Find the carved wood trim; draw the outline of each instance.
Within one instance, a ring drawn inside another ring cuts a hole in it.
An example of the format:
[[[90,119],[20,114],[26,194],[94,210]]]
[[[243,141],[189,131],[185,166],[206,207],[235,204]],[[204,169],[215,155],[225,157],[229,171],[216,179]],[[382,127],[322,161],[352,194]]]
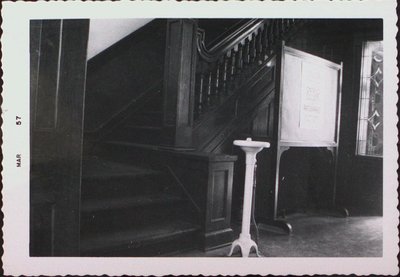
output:
[[[243,44],[246,39],[258,29],[263,27],[264,19],[253,19],[248,22],[240,27],[234,32],[222,39],[212,47],[209,50],[205,45],[205,31],[199,28],[197,32],[197,47],[198,53],[205,61],[209,62],[213,62],[219,60],[227,52],[239,44]]]

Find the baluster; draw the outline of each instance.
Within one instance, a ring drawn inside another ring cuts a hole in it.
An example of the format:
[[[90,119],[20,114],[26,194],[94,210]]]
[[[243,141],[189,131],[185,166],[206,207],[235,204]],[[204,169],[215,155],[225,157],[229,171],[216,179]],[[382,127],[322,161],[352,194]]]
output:
[[[297,25],[298,21],[295,19],[291,19],[291,27],[290,25],[291,29],[296,29],[296,28],[298,24]]]
[[[235,74],[236,70],[235,66],[236,58],[236,53],[233,48],[231,51],[231,60],[229,73],[230,77],[230,81],[231,79],[232,81]]]
[[[281,21],[282,20],[278,19],[277,18],[274,30],[274,38],[275,42],[277,42],[279,38],[280,29],[281,25]]]
[[[250,62],[250,43],[248,39],[249,38],[246,38],[244,48],[243,59],[244,65],[246,65],[247,66]]]
[[[208,74],[207,91],[207,105],[210,106],[212,105],[212,70],[210,70]]]
[[[282,36],[286,31],[286,19],[282,19],[281,22],[280,39]]]
[[[277,37],[279,26],[279,19],[277,19],[274,21],[274,25],[272,25],[272,40],[270,52],[272,55],[272,53],[274,50],[276,44],[278,40],[278,35]]]
[[[263,51],[262,38],[263,33],[263,29],[259,29],[259,30],[256,37],[257,38],[256,43],[256,49],[258,60],[262,60]]]
[[[301,20],[293,19],[292,20],[292,27],[296,28],[297,27],[299,22],[301,22]]]
[[[275,36],[276,40],[279,40],[281,36],[282,32],[283,24],[283,19],[278,19],[278,23],[276,27],[277,27],[276,30]]]
[[[217,102],[219,102],[220,94],[220,71],[221,63],[218,61],[217,60],[215,75],[214,79],[215,81],[214,89],[214,93],[216,101]]]
[[[281,24],[280,26],[280,21],[278,18],[275,22],[273,32],[273,40],[274,42],[272,46],[272,52],[275,47],[275,46],[279,39],[279,31]]]
[[[283,34],[284,34],[288,31],[289,27],[288,23],[288,19],[284,19],[284,30]]]
[[[285,19],[285,32],[286,32],[290,30],[290,23],[291,25],[290,19]]]
[[[271,54],[273,47],[273,46],[275,43],[275,32],[276,20],[273,20],[271,26],[270,24],[269,37],[268,35],[269,39],[268,50],[269,54]]]
[[[202,73],[200,73],[199,78],[198,94],[197,101],[197,114],[200,115],[202,114],[203,110],[203,100],[204,82],[204,74]]]
[[[256,35],[252,34],[250,44],[250,62],[253,63],[256,57],[256,41],[255,36]]]
[[[228,89],[229,89],[228,93],[232,93],[233,90],[235,86],[235,81],[236,81],[235,77],[236,71],[236,63],[237,53],[236,53],[233,48],[231,51],[231,60],[229,70],[229,85]]]
[[[225,95],[227,92],[227,81],[228,67],[228,63],[229,61],[227,55],[224,55],[223,60],[223,66],[222,75],[222,79],[223,85],[222,83],[223,89],[222,88],[223,92]]]
[[[236,59],[236,63],[237,73],[240,74],[243,68],[243,47],[241,43],[239,43],[238,48]]]
[[[269,55],[268,50],[269,38],[268,33],[270,26],[270,20],[269,20],[264,23],[264,28],[262,34],[262,51],[264,60],[266,60],[267,59]]]
[[[274,44],[278,41],[278,37],[280,25],[280,19],[276,19],[275,21],[274,28],[274,34],[273,32],[274,40]]]
[[[289,19],[286,20],[286,25],[287,31],[288,33],[291,29],[292,25],[291,24],[291,20]]]

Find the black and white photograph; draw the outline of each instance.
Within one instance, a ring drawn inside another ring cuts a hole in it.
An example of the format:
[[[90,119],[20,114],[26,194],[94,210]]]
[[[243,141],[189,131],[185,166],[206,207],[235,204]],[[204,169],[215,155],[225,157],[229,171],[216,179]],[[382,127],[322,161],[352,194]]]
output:
[[[3,174],[4,226],[24,226],[22,254],[32,267],[35,262],[52,268],[36,273],[81,274],[150,274],[207,273],[207,264],[218,264],[211,274],[278,273],[282,274],[353,273],[362,272],[396,274],[398,246],[397,175],[396,80],[394,37],[388,37],[388,19],[383,16],[307,16],[303,13],[260,16],[260,12],[205,16],[201,12],[166,16],[148,12],[129,16],[112,13],[108,15],[41,16],[37,11],[24,19],[24,63],[20,111],[17,98],[8,98],[8,55],[2,58],[5,80],[2,109],[3,125]],[[18,215],[17,196],[9,184],[18,174],[25,192],[22,198],[25,203],[17,220],[7,214]],[[11,254],[4,264],[19,274],[30,274],[14,263]],[[5,255],[15,237],[8,230],[3,230]],[[14,138],[10,161],[4,147],[11,145],[6,127],[11,125]],[[125,269],[122,264],[130,261],[142,269]],[[4,29],[6,39],[18,41],[9,29]],[[183,267],[185,263],[202,265],[203,269]],[[292,263],[285,272],[281,263]],[[375,269],[367,259],[377,260]],[[55,265],[64,261],[59,273]],[[177,269],[166,269],[172,261]],[[281,268],[268,271],[269,264]],[[12,48],[7,42],[3,54]],[[307,269],[308,261],[317,263]],[[18,141],[26,142],[19,149]],[[6,169],[9,161],[12,171]]]

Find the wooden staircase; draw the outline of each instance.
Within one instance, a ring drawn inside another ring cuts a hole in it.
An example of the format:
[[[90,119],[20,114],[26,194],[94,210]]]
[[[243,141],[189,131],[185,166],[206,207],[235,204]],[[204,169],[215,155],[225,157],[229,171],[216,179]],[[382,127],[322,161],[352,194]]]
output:
[[[189,249],[195,247],[196,237],[199,231],[198,216],[192,205],[174,179],[162,169],[153,169],[148,166],[131,165],[124,163],[111,161],[105,158],[93,157],[85,160],[83,166],[81,221],[81,256],[155,256],[179,250]]]
[[[143,144],[158,145],[162,143],[162,119],[163,115],[162,110],[162,98],[161,89],[158,88],[156,93],[149,99],[140,104],[139,107],[126,117],[119,127],[106,138],[108,139]]]
[[[166,120],[165,101],[165,89],[160,81],[153,83],[151,88],[117,115],[93,137],[83,165],[81,224],[81,256],[156,256],[197,247],[208,249],[230,244],[232,240],[232,230],[230,226],[231,200],[234,156],[226,155],[236,134],[253,120],[261,106],[272,109],[275,68],[273,62],[274,48],[279,40],[290,30],[295,20],[248,20],[233,33],[223,38],[208,51],[204,45],[204,31],[199,30],[196,38],[198,57],[193,87],[193,94],[190,112],[193,119],[192,130],[194,151],[189,152],[169,150],[163,147]]]

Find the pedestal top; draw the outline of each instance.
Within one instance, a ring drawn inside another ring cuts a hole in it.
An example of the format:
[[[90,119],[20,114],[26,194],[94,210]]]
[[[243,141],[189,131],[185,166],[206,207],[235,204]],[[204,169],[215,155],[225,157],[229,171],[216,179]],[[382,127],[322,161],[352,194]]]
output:
[[[252,141],[252,139],[250,138],[245,139],[247,140],[236,140],[232,143],[235,145],[242,147],[246,147],[263,148],[268,148],[270,147],[270,143],[261,141]]]

